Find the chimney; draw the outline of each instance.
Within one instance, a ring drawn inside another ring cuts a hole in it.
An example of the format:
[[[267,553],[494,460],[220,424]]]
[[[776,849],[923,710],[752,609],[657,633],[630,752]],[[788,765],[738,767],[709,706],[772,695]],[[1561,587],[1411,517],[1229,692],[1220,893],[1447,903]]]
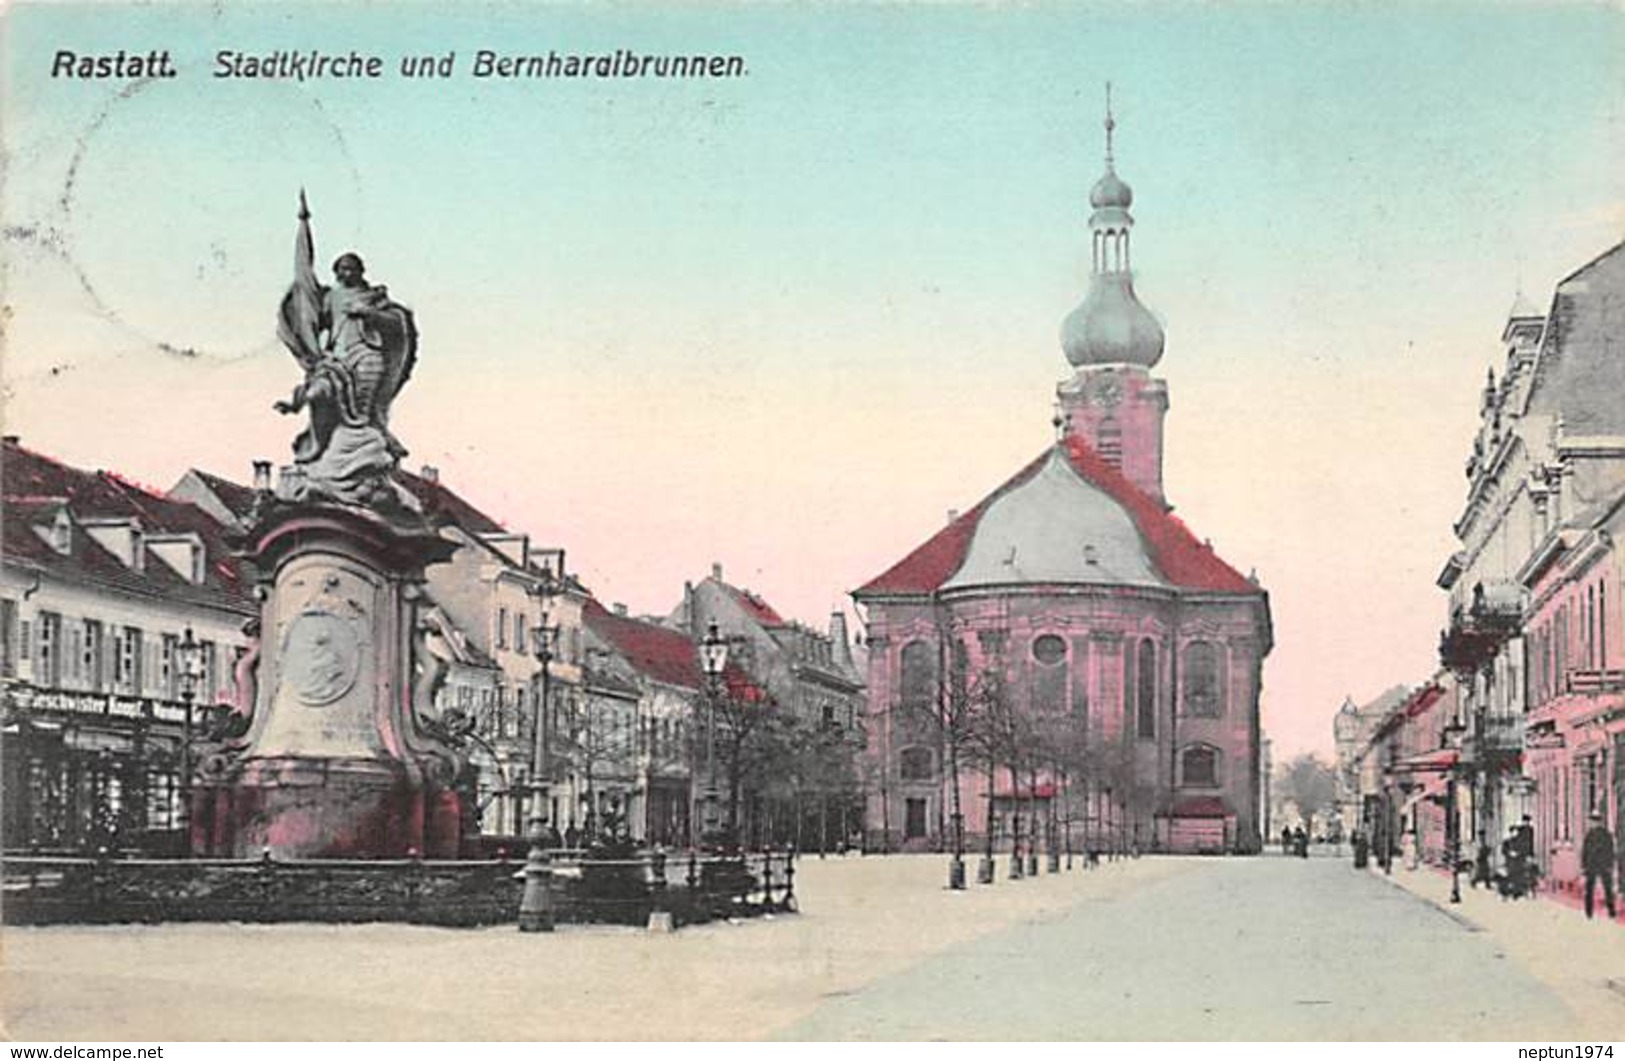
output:
[[[3,436],[3,441],[5,445],[15,446],[20,445],[20,435],[8,434]]]
[[[960,517],[960,511],[957,509],[948,509],[946,515],[946,521],[949,525],[953,523]]]
[[[612,605],[613,614],[619,617],[626,617],[628,614],[628,609],[626,604],[619,602],[614,602]]]
[[[849,669],[854,667],[845,613],[836,609],[831,613],[829,630],[833,659],[836,664]]]
[[[424,464],[421,470],[420,477],[425,481],[432,484],[439,484],[439,472],[437,467],[429,464]]]
[[[723,581],[723,568],[720,562],[713,562],[711,570],[711,578],[719,582]]]

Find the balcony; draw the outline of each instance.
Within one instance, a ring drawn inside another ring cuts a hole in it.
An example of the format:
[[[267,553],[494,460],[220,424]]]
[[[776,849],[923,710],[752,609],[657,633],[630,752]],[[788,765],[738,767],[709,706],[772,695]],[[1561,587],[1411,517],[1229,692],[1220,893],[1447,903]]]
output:
[[[1449,627],[1441,633],[1439,653],[1442,666],[1458,673],[1475,671],[1493,658],[1504,644],[1520,633],[1524,603],[1523,588],[1512,582],[1480,583],[1474,587],[1471,602],[1454,610]]]
[[[1625,669],[1587,669],[1571,671],[1567,676],[1567,691],[1574,694],[1592,696],[1608,693],[1625,691]]]

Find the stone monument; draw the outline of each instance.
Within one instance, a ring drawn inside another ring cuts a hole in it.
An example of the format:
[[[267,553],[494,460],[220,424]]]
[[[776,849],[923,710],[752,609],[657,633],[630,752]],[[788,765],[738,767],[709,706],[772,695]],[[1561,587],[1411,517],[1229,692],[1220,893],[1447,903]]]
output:
[[[257,474],[258,502],[238,546],[258,575],[262,609],[257,642],[238,670],[247,722],[202,761],[190,842],[196,852],[234,856],[381,858],[410,856],[457,858],[468,800],[466,762],[455,735],[434,722],[433,697],[446,669],[421,621],[425,569],[456,550],[393,478],[404,449],[388,428],[390,405],[411,374],[418,350],[412,313],[366,279],[361,258],[348,252],[334,262],[334,286],[317,281],[309,209],[301,192],[293,283],[281,303],[278,334],[303,369],[304,380],[276,409],[283,414],[307,413],[309,420],[275,486]]]

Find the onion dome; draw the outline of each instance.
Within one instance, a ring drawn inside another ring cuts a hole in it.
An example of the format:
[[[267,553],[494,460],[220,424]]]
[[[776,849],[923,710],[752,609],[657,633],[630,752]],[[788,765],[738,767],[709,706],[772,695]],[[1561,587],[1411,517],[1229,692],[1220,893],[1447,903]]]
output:
[[[1139,301],[1133,289],[1130,255],[1132,189],[1115,172],[1111,142],[1115,127],[1108,86],[1106,121],[1106,172],[1089,192],[1093,274],[1086,298],[1063,320],[1060,337],[1064,354],[1074,367],[1108,364],[1125,364],[1151,368],[1161,359],[1165,342],[1163,327]]]
[[[1127,364],[1151,368],[1161,359],[1166,337],[1162,327],[1135,295],[1131,277],[1126,271],[1096,274],[1084,301],[1064,319],[1061,329],[1061,343],[1067,360],[1075,367],[1106,364]]]
[[[1132,205],[1133,199],[1132,188],[1117,175],[1109,162],[1106,173],[1098,180],[1091,190],[1089,196],[1090,206],[1098,210],[1113,207],[1126,209]]]

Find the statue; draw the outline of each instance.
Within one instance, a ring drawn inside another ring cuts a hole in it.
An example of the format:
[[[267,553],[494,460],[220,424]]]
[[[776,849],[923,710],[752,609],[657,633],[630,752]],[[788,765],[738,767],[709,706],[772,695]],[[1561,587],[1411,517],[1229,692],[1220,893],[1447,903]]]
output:
[[[274,403],[278,413],[290,414],[308,410],[311,422],[294,441],[294,466],[282,492],[289,501],[320,500],[379,508],[397,507],[406,501],[390,477],[406,450],[387,428],[391,401],[410,377],[416,359],[417,333],[411,311],[390,299],[384,286],[367,284],[361,257],[347,252],[334,261],[335,287],[321,286],[314,273],[314,247],[305,195],[301,191],[294,280],[280,306],[278,335],[305,371],[305,378],[288,400]]]

